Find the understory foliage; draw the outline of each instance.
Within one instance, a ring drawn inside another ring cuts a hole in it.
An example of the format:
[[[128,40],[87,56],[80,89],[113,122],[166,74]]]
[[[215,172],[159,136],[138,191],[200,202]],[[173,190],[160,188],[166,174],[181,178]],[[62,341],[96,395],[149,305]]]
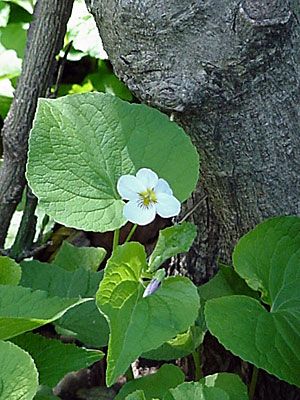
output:
[[[203,377],[201,373],[201,344],[208,330],[224,347],[243,360],[289,383],[300,387],[300,219],[295,216],[280,216],[263,222],[240,239],[232,256],[232,265],[221,265],[218,274],[206,284],[196,287],[190,279],[179,275],[168,276],[164,268],[169,259],[190,249],[198,231],[194,225],[175,218],[172,225],[160,231],[155,246],[151,251],[142,244],[131,239],[136,226],[150,207],[154,207],[151,222],[155,214],[174,216],[180,212],[177,203],[186,201],[196,187],[200,162],[197,151],[184,131],[165,115],[147,106],[133,103],[133,96],[113,74],[104,60],[96,61],[96,72],[84,78],[82,83],[61,88],[63,96],[56,99],[40,99],[30,137],[26,176],[30,189],[38,197],[36,242],[39,246],[51,238],[54,223],[86,232],[114,232],[111,255],[101,247],[76,247],[65,240],[48,263],[29,258],[18,262],[7,256],[0,256],[0,399],[55,399],[51,391],[66,374],[86,367],[106,356],[106,385],[112,386],[120,374],[126,374],[127,382],[117,395],[117,399],[161,399],[246,400],[253,397],[239,376],[226,372]],[[129,380],[131,364],[139,357],[165,362],[156,373],[137,379]],[[74,39],[72,53],[74,58],[88,55],[100,58],[103,50],[80,47],[82,30],[73,19],[67,34]],[[169,362],[191,354],[195,362],[195,381],[187,383],[181,369]],[[31,1],[0,2],[0,23],[6,28],[15,29],[9,23],[9,13],[17,4],[30,7]],[[37,330],[50,322],[58,335],[74,339],[79,346],[44,337]],[[127,201],[137,202],[130,220],[123,211]],[[7,251],[15,239],[14,224],[5,245]],[[132,228],[126,239],[120,240],[120,229],[125,226]],[[118,184],[124,175],[133,186],[128,185],[120,191]],[[8,73],[3,80],[11,82],[17,71]],[[25,205],[21,205],[15,216],[21,215]],[[98,349],[107,347],[106,354]]]

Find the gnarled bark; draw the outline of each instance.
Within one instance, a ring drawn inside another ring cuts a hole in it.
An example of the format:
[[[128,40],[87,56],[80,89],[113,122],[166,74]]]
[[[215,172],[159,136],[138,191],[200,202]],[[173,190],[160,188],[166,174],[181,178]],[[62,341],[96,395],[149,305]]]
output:
[[[207,280],[215,271],[217,258],[230,263],[233,248],[239,238],[255,225],[268,217],[300,213],[300,137],[299,133],[300,119],[299,61],[300,45],[299,6],[287,0],[246,0],[241,2],[236,0],[108,0],[86,0],[88,7],[94,15],[105,47],[116,73],[141,101],[168,113],[173,112],[176,120],[190,136],[200,155],[200,179],[194,196],[195,202],[206,192],[207,200],[193,215],[193,222],[199,226],[199,235],[193,248],[183,262],[197,283]]]

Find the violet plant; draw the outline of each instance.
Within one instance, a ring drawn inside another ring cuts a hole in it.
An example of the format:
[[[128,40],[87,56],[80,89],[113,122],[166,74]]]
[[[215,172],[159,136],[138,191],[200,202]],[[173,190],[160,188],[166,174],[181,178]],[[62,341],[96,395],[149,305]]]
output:
[[[181,205],[190,195],[197,184],[199,165],[197,152],[186,134],[165,115],[144,105],[129,104],[112,96],[98,93],[85,93],[52,100],[40,99],[30,139],[27,171],[26,175],[31,188],[39,200],[39,204],[52,219],[66,226],[88,231],[101,232],[114,231],[113,249],[103,272],[97,270],[107,253],[101,248],[77,248],[65,242],[51,264],[28,259],[19,264],[7,257],[0,257],[0,365],[16,359],[17,365],[1,371],[0,398],[14,398],[31,399],[36,395],[38,384],[53,387],[69,371],[83,368],[104,356],[103,352],[88,349],[107,346],[106,386],[112,386],[120,374],[125,374],[128,379],[116,399],[179,399],[186,397],[205,399],[252,399],[255,386],[255,373],[250,392],[237,375],[222,373],[201,377],[200,346],[207,328],[228,349],[240,357],[288,382],[299,386],[300,355],[299,280],[300,219],[296,217],[280,217],[267,220],[243,237],[236,247],[233,256],[233,267],[220,265],[220,271],[210,282],[197,288],[190,279],[182,276],[165,276],[164,262],[179,253],[188,251],[196,237],[196,227],[187,221],[160,231],[154,251],[148,256],[143,245],[131,239],[137,225],[143,226],[152,222],[157,214],[166,219],[180,214]],[[193,353],[196,371],[195,382],[184,382],[184,375],[177,366],[165,364],[153,375],[131,381],[130,364],[141,356],[151,359],[168,361],[183,357]],[[30,331],[49,322],[53,323],[57,332],[80,340],[86,347],[79,348],[41,337]],[[125,242],[120,244],[119,230],[130,220],[134,225]],[[62,370],[54,369],[53,351],[56,356],[64,354],[66,361]],[[25,385],[12,384],[21,377],[26,380]],[[43,348],[47,357],[42,358],[37,348]]]

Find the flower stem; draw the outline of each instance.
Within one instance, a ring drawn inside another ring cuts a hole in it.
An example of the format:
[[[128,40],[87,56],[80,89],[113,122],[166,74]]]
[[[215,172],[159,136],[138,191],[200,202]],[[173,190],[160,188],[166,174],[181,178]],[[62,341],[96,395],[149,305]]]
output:
[[[134,233],[137,227],[137,224],[134,224],[125,241],[125,243],[129,242],[129,241]]]
[[[112,250],[114,251],[116,247],[117,247],[119,243],[119,239],[120,229],[116,229],[114,232],[113,243],[113,248]]]
[[[201,345],[193,351],[192,354],[194,362],[195,370],[195,381],[199,381],[203,376],[200,363],[201,356],[201,352],[202,350]]]
[[[259,369],[255,366],[253,366],[252,378],[251,379],[249,390],[249,400],[253,400],[255,392],[257,382],[259,371]]]

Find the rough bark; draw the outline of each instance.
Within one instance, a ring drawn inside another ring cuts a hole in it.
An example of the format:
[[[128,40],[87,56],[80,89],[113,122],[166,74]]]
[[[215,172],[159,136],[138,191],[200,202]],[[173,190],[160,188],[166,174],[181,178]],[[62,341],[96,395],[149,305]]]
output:
[[[300,214],[300,137],[299,133],[300,119],[300,25],[299,4],[293,0],[86,0],[87,5],[95,17],[104,45],[116,73],[140,100],[167,113],[174,113],[175,119],[190,136],[200,155],[200,179],[196,190],[188,206],[196,202],[206,193],[207,198],[192,216],[192,221],[199,227],[199,235],[191,251],[182,261],[195,282],[200,283],[209,279],[216,271],[218,257],[225,263],[230,263],[233,248],[239,238],[258,223],[269,217],[280,215]],[[237,372],[248,382],[250,368],[220,349],[216,342],[204,344],[205,363],[204,372],[211,373],[223,370]],[[300,399],[299,390],[263,372],[255,399]]]
[[[256,224],[271,216],[286,214],[300,214],[300,144],[299,127],[300,120],[299,59],[300,47],[299,6],[287,0],[200,0],[86,0],[88,7],[94,15],[105,47],[116,73],[141,101],[168,113],[173,112],[176,120],[190,136],[200,155],[200,179],[193,198],[196,202],[206,192],[207,200],[193,215],[192,219],[199,226],[199,234],[195,245],[183,262],[196,282],[203,282],[215,274],[217,258],[230,263],[233,248],[239,238]]]
[[[3,246],[9,224],[13,213],[22,195],[25,183],[25,168],[27,156],[27,144],[29,132],[32,125],[38,97],[43,97],[53,82],[53,75],[55,71],[56,62],[55,58],[62,46],[68,20],[72,9],[73,0],[39,0],[36,4],[34,14],[34,20],[30,27],[28,34],[28,41],[22,71],[17,86],[11,108],[5,120],[2,132],[3,140],[3,163],[0,173],[0,247]]]

